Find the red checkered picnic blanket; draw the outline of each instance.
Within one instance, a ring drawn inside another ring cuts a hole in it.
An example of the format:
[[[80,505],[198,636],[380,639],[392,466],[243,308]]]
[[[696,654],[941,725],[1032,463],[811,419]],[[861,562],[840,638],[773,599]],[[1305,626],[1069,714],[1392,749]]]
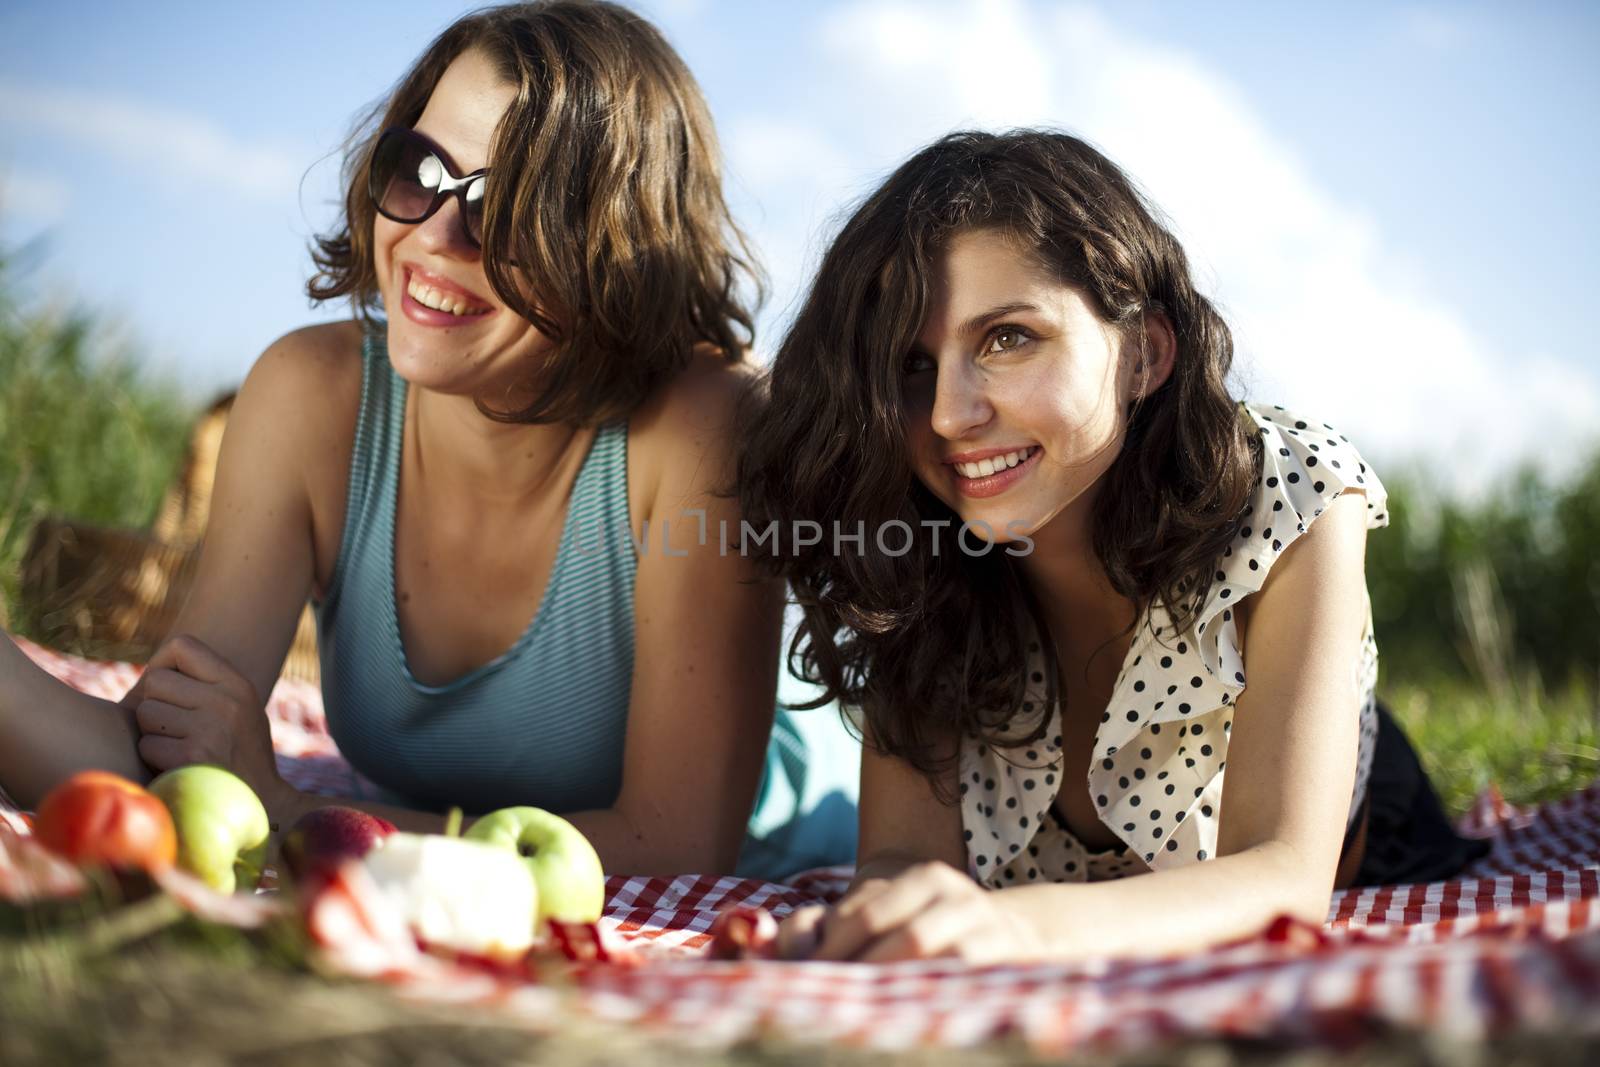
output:
[[[610,877],[598,949],[563,944],[569,956],[590,957],[563,970],[558,990],[534,967],[494,967],[422,953],[340,911],[325,919],[341,931],[333,963],[393,983],[404,997],[490,1004],[537,1027],[578,1010],[605,1019],[659,1027],[691,1042],[721,1045],[762,1033],[883,1048],[972,1044],[1007,1037],[1041,1051],[1126,1050],[1169,1039],[1237,1037],[1346,1044],[1377,1026],[1423,1027],[1465,1039],[1547,1029],[1600,1035],[1600,789],[1599,785],[1537,809],[1510,807],[1491,787],[1457,826],[1464,834],[1492,839],[1493,851],[1456,880],[1424,885],[1373,887],[1337,892],[1320,929],[1282,917],[1257,936],[1220,948],[1163,960],[972,967],[944,961],[875,965],[710,959],[711,923],[730,907],[764,908],[779,919],[801,904],[837,899],[849,881],[848,868],[811,871],[783,885],[726,877]],[[315,688],[284,681],[274,692],[268,708],[282,772],[298,788],[329,795],[359,795],[362,785],[329,740]],[[133,666],[85,661],[19,642],[29,655],[63,680],[100,696],[119,697],[138,676]],[[26,830],[14,808],[0,796],[0,823]],[[0,863],[0,897],[19,872]]]

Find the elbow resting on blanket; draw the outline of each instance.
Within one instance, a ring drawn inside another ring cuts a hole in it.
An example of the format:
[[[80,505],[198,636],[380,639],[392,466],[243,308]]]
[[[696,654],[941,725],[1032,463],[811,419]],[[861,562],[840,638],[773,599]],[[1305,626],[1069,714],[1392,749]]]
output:
[[[1313,861],[1287,842],[1271,841],[1230,856],[1219,857],[1212,863],[1233,866],[1241,865],[1230,861],[1246,861],[1260,865],[1264,875],[1258,880],[1242,871],[1234,876],[1255,883],[1256,892],[1244,894],[1259,902],[1259,926],[1283,914],[1311,925],[1320,926],[1325,922],[1334,890],[1334,879],[1326,864]]]

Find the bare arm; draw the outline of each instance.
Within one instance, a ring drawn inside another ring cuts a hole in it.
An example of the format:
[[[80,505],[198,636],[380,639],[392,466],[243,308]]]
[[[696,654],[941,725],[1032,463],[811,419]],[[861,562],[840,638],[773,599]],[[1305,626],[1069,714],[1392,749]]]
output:
[[[32,809],[56,782],[81,769],[98,768],[112,771],[138,781],[148,780],[149,773],[135,753],[139,732],[131,710],[75,690],[38,667],[9,639],[0,640],[0,783],[17,802]]]
[[[1361,494],[1345,494],[1281,557],[1255,601],[1246,636],[1251,683],[1236,708],[1230,740],[1216,860],[1101,883],[1032,885],[987,892],[944,862],[908,866],[886,885],[858,885],[853,909],[837,908],[815,953],[820,958],[880,961],[951,954],[978,962],[1173,954],[1254,934],[1281,912],[1320,925],[1329,905],[1355,773],[1358,723],[1355,670],[1365,615],[1364,579],[1365,503]],[[876,817],[868,815],[864,770],[863,827]]]
[[[942,803],[928,778],[902,759],[881,753],[871,742],[862,745],[859,810],[858,862],[851,888],[852,892],[867,882],[890,879],[920,863],[941,862],[963,872],[967,867],[959,805]],[[950,769],[942,786],[953,792],[955,785],[954,757],[957,747],[953,738],[948,740],[941,755],[950,758]],[[866,743],[873,736],[866,731]]]
[[[241,388],[230,415],[219,458],[208,524],[192,590],[169,635],[192,634],[218,653],[248,681],[263,704],[276,681],[313,582],[314,553],[308,471],[312,465],[340,462],[347,467],[348,441],[330,448],[330,422],[353,419],[355,396],[338,405],[330,398],[341,391],[335,379],[348,375],[358,340],[341,333],[345,326],[298,331],[274,344],[260,357]],[[332,410],[348,405],[348,414]]]
[[[897,891],[906,883],[939,871],[933,878],[971,882],[966,875],[966,853],[959,805],[942,803],[932,781],[905,760],[879,752],[869,726],[864,731],[860,774],[858,858],[855,874],[846,895],[832,907],[810,906],[797,909],[780,925],[777,946],[780,957],[805,958],[821,953],[830,958],[849,958],[851,949],[868,943],[893,928],[924,901]],[[950,759],[942,786],[952,793],[955,789],[957,742],[952,736],[936,755]]]
[[[1157,955],[1201,948],[1258,932],[1273,917],[1283,912],[1319,926],[1327,916],[1354,781],[1358,741],[1356,664],[1365,616],[1364,582],[1365,496],[1350,492],[1337,499],[1307,532],[1284,552],[1252,606],[1246,639],[1250,681],[1236,708],[1229,745],[1216,859],[1115,881],[1083,885],[1027,886],[1000,894],[1040,935],[1043,955]],[[1137,923],[1108,921],[1118,915],[1139,915]]]
[[[635,589],[635,654],[620,794],[611,808],[565,815],[592,841],[606,870],[642,873],[728,872],[734,868],[750,814],[774,714],[782,606],[782,586],[764,578],[734,548],[721,552],[718,522],[738,531],[737,501],[715,495],[731,478],[736,450],[731,417],[744,380],[720,367],[712,373],[693,369],[669,387],[664,402],[635,417],[630,428],[630,452],[637,445],[659,468],[659,482],[646,514],[632,520],[649,519],[648,544],[639,559]],[[704,509],[708,536],[702,545],[693,509]],[[663,522],[671,532],[670,556],[661,542]]]

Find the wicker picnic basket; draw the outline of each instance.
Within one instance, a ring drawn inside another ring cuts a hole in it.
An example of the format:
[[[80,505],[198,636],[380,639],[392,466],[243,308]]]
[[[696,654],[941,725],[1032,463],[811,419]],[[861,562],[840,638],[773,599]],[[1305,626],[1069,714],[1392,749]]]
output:
[[[45,644],[81,655],[139,663],[146,661],[167,635],[190,590],[207,521],[218,453],[233,398],[231,392],[215,401],[196,423],[188,444],[180,477],[167,491],[152,527],[143,531],[103,527],[49,516],[35,523],[22,562],[20,578],[21,601],[33,636]],[[303,611],[282,672],[284,677],[318,682],[319,670],[314,621],[309,606]]]

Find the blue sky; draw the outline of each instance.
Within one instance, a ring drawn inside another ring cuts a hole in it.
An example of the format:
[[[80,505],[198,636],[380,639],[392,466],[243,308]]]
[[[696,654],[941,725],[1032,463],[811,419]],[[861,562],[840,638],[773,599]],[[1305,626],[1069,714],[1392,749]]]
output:
[[[1600,348],[1587,316],[1600,274],[1600,213],[1592,192],[1600,166],[1600,5],[1167,3],[1067,4],[1028,0],[904,3],[858,0],[802,4],[653,0],[636,6],[658,22],[702,81],[725,142],[734,210],[755,238],[774,282],[759,343],[769,348],[839,212],[920,143],[957,126],[1061,125],[1089,137],[1129,169],[1167,212],[1239,336],[1238,384],[1252,397],[1295,406],[1348,430],[1373,458],[1433,462],[1454,482],[1470,485],[1524,457],[1557,465],[1595,445],[1600,418]],[[82,299],[110,313],[148,359],[201,396],[239,380],[265,344],[293,326],[344,312],[305,304],[306,241],[332,218],[339,144],[353,119],[465,5],[446,3],[125,4],[15,1],[0,8],[0,238],[30,247],[27,287],[42,302]]]

